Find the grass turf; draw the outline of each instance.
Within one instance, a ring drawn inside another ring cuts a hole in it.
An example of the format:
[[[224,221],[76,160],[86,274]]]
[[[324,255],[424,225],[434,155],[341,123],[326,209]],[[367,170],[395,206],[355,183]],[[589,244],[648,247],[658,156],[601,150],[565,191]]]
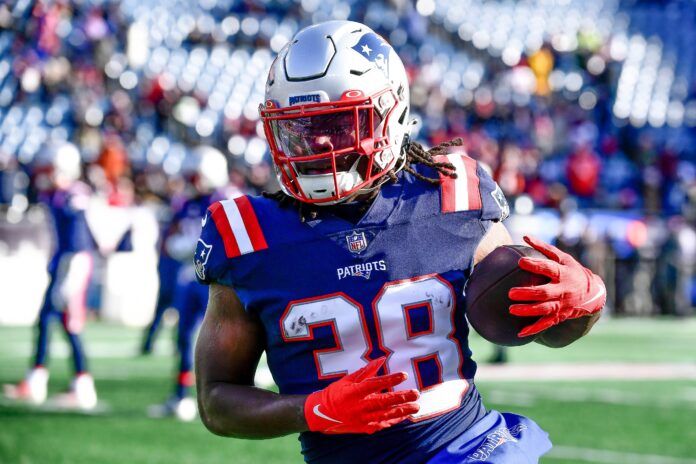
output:
[[[264,464],[301,462],[296,436],[262,441],[223,439],[208,433],[199,422],[186,424],[167,419],[148,419],[145,413],[147,406],[164,400],[171,391],[174,360],[170,355],[173,349],[170,337],[163,333],[152,357],[135,357],[140,331],[97,323],[88,328],[86,343],[101,400],[109,407],[103,413],[91,415],[52,412],[0,403],[0,463],[247,463]],[[512,411],[532,417],[549,432],[555,444],[560,446],[682,458],[682,462],[696,462],[696,429],[692,422],[696,409],[696,383],[684,380],[671,381],[479,382],[478,386],[488,407]],[[696,338],[696,321],[642,320],[619,320],[601,324],[591,336],[563,350],[552,350],[533,345],[510,350],[511,361],[528,363],[616,361],[635,362],[694,362],[693,342]],[[15,381],[25,372],[33,338],[30,329],[0,328],[0,383]],[[52,345],[52,375],[49,392],[54,393],[67,386],[70,373],[66,361],[67,347],[57,332]],[[485,360],[491,347],[473,335],[472,344],[476,359]],[[556,464],[609,461],[554,458],[553,454],[541,462]]]

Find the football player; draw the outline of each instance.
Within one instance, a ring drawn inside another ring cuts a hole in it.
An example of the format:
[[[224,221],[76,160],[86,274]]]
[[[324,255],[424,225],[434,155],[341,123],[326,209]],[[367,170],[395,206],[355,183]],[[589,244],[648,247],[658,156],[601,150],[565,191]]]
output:
[[[50,322],[53,317],[59,318],[72,350],[72,356],[75,375],[68,393],[59,397],[61,406],[91,409],[97,405],[97,396],[93,379],[89,373],[80,335],[86,319],[86,294],[91,276],[96,245],[88,226],[85,214],[91,194],[90,188],[79,180],[81,176],[81,156],[76,146],[67,142],[49,141],[39,153],[34,163],[35,171],[34,182],[39,192],[39,201],[46,205],[50,214],[55,241],[55,250],[48,267],[50,282],[46,290],[37,325],[36,349],[33,366],[23,381],[16,385],[5,385],[5,394],[8,398],[41,405],[46,399],[49,373],[46,367],[48,352]]]
[[[178,373],[173,394],[165,404],[151,407],[148,412],[153,416],[164,416],[173,415],[182,420],[191,420],[195,418],[196,410],[195,401],[188,397],[188,391],[193,383],[193,341],[196,329],[200,324],[206,308],[208,296],[207,287],[197,283],[192,260],[196,241],[201,231],[201,222],[208,207],[218,199],[227,197],[234,193],[226,189],[229,180],[227,160],[221,152],[209,146],[200,146],[193,150],[185,160],[181,170],[193,190],[190,196],[181,206],[175,214],[163,239],[159,270],[161,284],[156,313],[148,331],[145,348],[151,349],[154,333],[164,310],[171,306],[179,312],[177,336],[177,344],[179,359]],[[175,264],[162,266],[162,262]]]
[[[261,439],[299,432],[304,460],[313,463],[453,463],[480,461],[517,464],[534,462],[552,447],[546,433],[528,417],[486,409],[474,384],[476,366],[468,349],[463,290],[474,265],[496,247],[512,242],[502,223],[509,209],[499,187],[475,161],[445,143],[429,151],[409,141],[409,86],[402,62],[388,43],[363,24],[333,20],[303,29],[281,51],[268,73],[265,104],[259,109],[282,191],[262,198],[244,196],[216,203],[209,208],[195,257],[198,278],[210,285],[208,309],[197,344],[196,365],[199,407],[203,422],[214,434]],[[600,279],[568,256],[532,238],[528,243],[546,254],[551,260],[524,260],[524,268],[552,277],[549,285],[516,289],[516,313],[544,315],[519,335],[529,336],[570,317],[579,318],[602,309],[604,288]],[[263,350],[280,393],[254,388],[254,373]]]

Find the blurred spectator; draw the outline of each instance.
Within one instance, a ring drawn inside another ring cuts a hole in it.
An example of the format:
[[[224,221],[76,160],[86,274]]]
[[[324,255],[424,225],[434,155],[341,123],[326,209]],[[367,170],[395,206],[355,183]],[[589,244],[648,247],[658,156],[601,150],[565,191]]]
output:
[[[381,1],[215,0],[143,0],[63,2],[43,1],[0,4],[0,203],[8,206],[7,218],[17,220],[37,199],[33,161],[45,139],[68,140],[80,147],[86,182],[112,205],[154,204],[163,221],[181,206],[190,185],[181,172],[200,143],[217,147],[227,158],[231,183],[241,191],[254,193],[277,189],[257,111],[263,95],[266,71],[276,54],[298,29],[314,21],[351,18],[367,23],[392,43],[405,62],[410,80],[414,139],[432,145],[461,135],[468,153],[488,165],[512,203],[520,197],[522,207],[559,209],[570,200],[599,215],[629,212],[639,221],[652,214],[662,224],[678,222],[684,226],[669,229],[665,255],[672,255],[696,221],[696,60],[689,50],[696,33],[693,27],[696,3],[686,1],[625,3],[614,0],[570,0],[563,2],[501,2],[442,0],[427,2]],[[644,258],[637,246],[603,231],[587,242],[616,256],[617,308],[630,310],[625,298],[636,288],[631,276]],[[682,254],[692,261],[681,266],[661,256],[651,273],[668,280],[676,268],[681,282],[688,282],[694,255]],[[656,294],[667,295],[671,288],[662,287]]]

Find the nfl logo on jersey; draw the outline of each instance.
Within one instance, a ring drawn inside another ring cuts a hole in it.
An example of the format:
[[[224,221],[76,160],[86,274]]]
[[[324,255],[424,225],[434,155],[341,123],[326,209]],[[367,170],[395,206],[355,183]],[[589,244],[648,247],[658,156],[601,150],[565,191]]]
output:
[[[359,253],[363,251],[367,248],[367,240],[363,231],[359,233],[354,231],[351,235],[346,236],[347,241],[349,250],[353,253]]]

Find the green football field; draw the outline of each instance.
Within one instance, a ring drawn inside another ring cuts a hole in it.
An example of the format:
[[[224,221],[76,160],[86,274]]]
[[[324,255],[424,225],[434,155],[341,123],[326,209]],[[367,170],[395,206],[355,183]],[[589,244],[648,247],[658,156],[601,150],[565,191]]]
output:
[[[696,320],[616,320],[600,323],[590,336],[563,350],[552,350],[536,345],[511,350],[509,367],[492,369],[482,363],[481,380],[477,382],[488,407],[525,414],[535,419],[550,435],[556,447],[542,463],[696,464]],[[172,419],[148,419],[146,406],[162,401],[170,394],[174,364],[171,329],[163,333],[152,357],[144,358],[135,356],[140,337],[139,331],[94,322],[87,328],[86,343],[101,400],[99,412],[88,414],[59,412],[0,403],[0,463],[187,463],[264,464],[301,462],[296,435],[264,442],[218,438],[207,432],[199,422],[180,423]],[[0,383],[15,381],[24,375],[31,349],[32,330],[21,328],[0,328]],[[69,380],[68,349],[57,329],[52,344],[50,393],[64,390]],[[475,336],[472,342],[475,359],[486,360],[492,347]]]

